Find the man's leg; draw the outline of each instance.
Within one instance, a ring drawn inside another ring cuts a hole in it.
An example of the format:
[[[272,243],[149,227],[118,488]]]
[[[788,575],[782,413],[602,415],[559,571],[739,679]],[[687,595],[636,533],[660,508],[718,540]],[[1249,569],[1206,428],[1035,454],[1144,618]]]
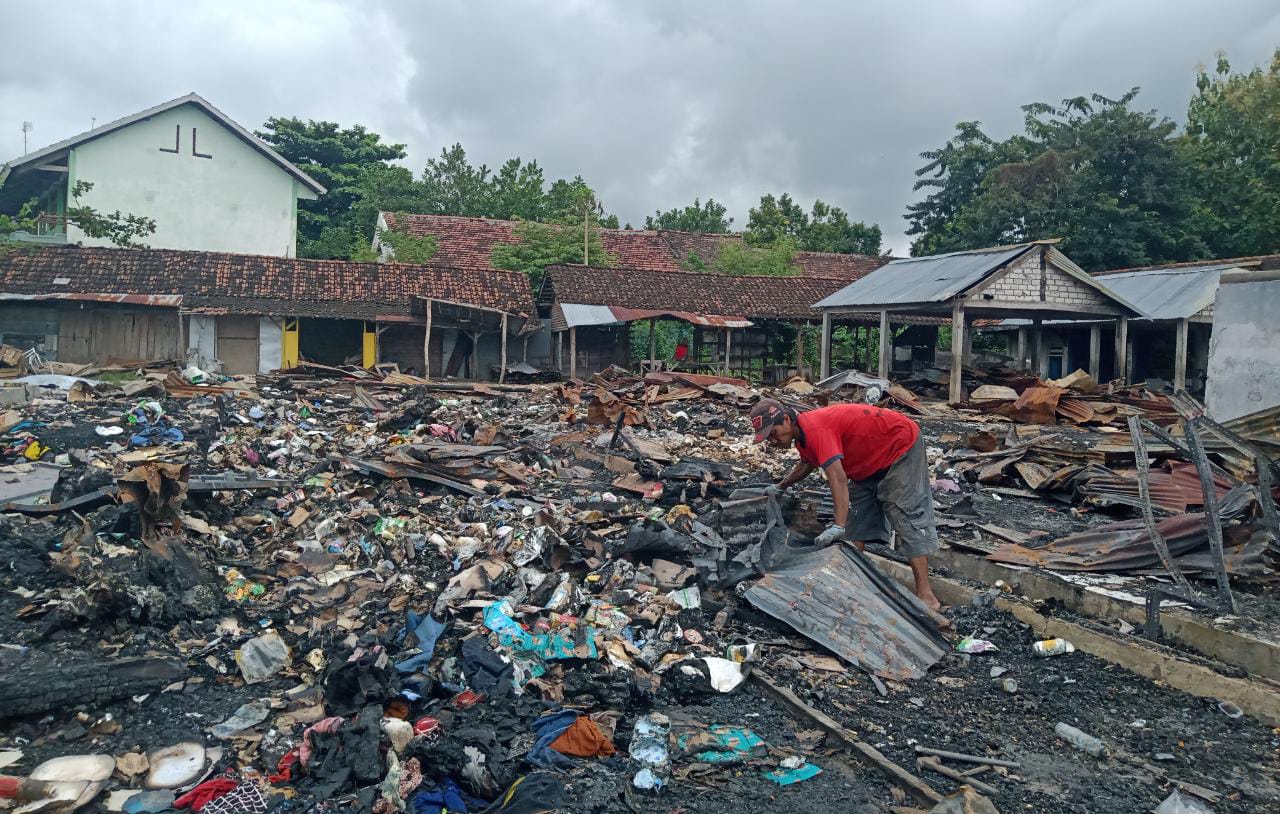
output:
[[[866,481],[849,481],[848,486],[850,505],[845,531],[845,540],[851,543],[860,551],[865,551],[865,543],[870,540],[880,540],[887,541],[889,537],[888,525],[877,496],[879,477]]]
[[[907,559],[914,578],[914,591],[924,604],[936,611],[942,607],[933,591],[928,576],[928,555],[939,549],[933,508],[932,495],[923,437],[920,437],[908,452],[891,466],[880,483],[877,494],[889,523],[897,533],[897,552]]]

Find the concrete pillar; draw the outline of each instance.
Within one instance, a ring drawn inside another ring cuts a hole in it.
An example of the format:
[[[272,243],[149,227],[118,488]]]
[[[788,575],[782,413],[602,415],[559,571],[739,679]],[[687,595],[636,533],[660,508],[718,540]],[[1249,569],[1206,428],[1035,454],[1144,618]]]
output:
[[[576,351],[576,326],[569,328],[569,351],[570,355],[569,372],[570,379],[576,379],[576,366],[577,362]]]
[[[654,363],[656,356],[656,319],[650,317],[649,324],[649,348],[648,352],[649,366],[650,371],[654,368]]]
[[[1018,370],[1026,370],[1028,363],[1028,329],[1020,326],[1017,330],[1016,353],[1016,363],[1015,368]]]
[[[723,375],[729,375],[731,363],[731,328],[725,328],[725,349],[724,356]]]
[[[1044,376],[1044,357],[1045,345],[1042,320],[1038,318],[1034,318],[1031,335],[1032,339],[1032,347],[1030,357],[1030,370],[1037,376]]]
[[[1090,327],[1090,338],[1088,364],[1088,372],[1095,382],[1100,379],[1100,361],[1101,329],[1101,325],[1094,325]]]
[[[1176,324],[1175,347],[1175,361],[1174,386],[1176,390],[1186,390],[1186,381],[1188,349],[1189,323],[1188,319],[1183,318],[1178,320]]]
[[[1124,384],[1128,384],[1128,373],[1127,369],[1128,355],[1128,317],[1121,317],[1117,318],[1115,332],[1115,355],[1114,376]]]
[[[949,403],[954,404],[961,402],[963,398],[963,367],[967,340],[964,307],[964,301],[958,298],[953,306],[952,325],[951,371],[949,393]]]
[[[892,363],[892,335],[888,309],[880,311],[878,366],[878,377],[887,379],[890,374]]]
[[[832,319],[830,311],[824,311],[822,319],[822,329],[820,351],[820,379],[825,379],[831,375],[830,366],[831,339],[832,327]]]

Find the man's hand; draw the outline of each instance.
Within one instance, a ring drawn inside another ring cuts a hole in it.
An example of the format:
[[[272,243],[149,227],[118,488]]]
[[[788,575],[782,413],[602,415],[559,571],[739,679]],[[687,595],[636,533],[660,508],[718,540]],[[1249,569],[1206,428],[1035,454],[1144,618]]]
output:
[[[819,546],[828,546],[836,542],[844,539],[845,529],[839,525],[833,524],[815,538],[815,543]]]

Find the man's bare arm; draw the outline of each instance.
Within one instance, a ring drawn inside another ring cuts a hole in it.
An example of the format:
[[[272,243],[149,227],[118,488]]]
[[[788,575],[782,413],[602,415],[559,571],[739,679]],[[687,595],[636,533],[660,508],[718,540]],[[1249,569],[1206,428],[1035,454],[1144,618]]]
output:
[[[832,495],[834,507],[834,515],[833,524],[842,527],[847,526],[849,506],[850,505],[847,476],[840,460],[834,460],[824,469]]]
[[[801,459],[778,485],[778,489],[785,489],[807,477],[814,470],[814,466]]]

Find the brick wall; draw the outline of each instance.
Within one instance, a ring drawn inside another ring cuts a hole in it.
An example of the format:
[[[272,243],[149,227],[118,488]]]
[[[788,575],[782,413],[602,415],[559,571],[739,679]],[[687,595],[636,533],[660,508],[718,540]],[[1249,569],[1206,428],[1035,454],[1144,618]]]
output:
[[[1007,273],[981,293],[998,300],[1041,302],[1040,261],[1039,252],[1032,252],[1013,263]],[[1076,279],[1050,262],[1048,267],[1047,282],[1045,289],[1045,301],[1070,305],[1100,305],[1105,303],[1105,298],[1095,289]]]

